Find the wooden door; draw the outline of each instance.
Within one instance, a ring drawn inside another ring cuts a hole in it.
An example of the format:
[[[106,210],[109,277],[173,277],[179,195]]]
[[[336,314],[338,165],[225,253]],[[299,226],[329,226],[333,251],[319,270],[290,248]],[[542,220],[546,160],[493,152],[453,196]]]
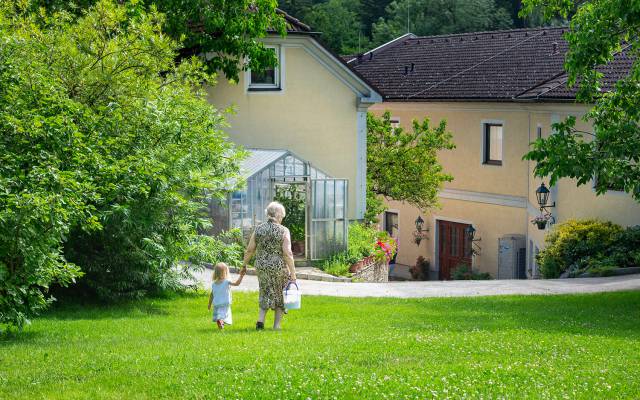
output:
[[[439,278],[442,280],[450,280],[452,274],[456,267],[462,264],[471,265],[471,243],[464,230],[470,225],[455,222],[439,220],[437,228],[438,229],[439,271]]]

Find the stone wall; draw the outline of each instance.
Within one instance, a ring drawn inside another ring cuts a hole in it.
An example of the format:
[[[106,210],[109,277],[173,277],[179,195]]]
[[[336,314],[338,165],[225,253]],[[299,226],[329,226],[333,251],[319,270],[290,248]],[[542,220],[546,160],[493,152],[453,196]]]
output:
[[[389,274],[389,267],[388,263],[383,263],[375,262],[363,267],[356,272],[352,277],[355,280],[367,282],[388,282]]]

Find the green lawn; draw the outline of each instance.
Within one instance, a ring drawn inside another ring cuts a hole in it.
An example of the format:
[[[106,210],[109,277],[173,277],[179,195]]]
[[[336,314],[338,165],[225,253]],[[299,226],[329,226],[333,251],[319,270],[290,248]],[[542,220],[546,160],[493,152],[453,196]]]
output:
[[[304,297],[302,310],[289,313],[282,332],[254,332],[257,294],[235,293],[233,310],[235,325],[221,333],[211,324],[204,294],[143,301],[115,307],[79,306],[59,307],[38,319],[22,335],[0,338],[0,398],[96,398],[225,398],[362,398],[373,399],[396,398],[638,398],[640,394],[640,292],[571,296],[499,297],[413,300]]]

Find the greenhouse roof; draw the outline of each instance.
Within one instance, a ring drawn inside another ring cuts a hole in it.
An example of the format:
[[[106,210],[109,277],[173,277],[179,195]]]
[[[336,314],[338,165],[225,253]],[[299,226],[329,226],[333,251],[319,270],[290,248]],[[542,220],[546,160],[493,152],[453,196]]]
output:
[[[248,178],[259,172],[271,164],[289,153],[288,151],[284,150],[251,149],[248,149],[249,156],[242,162],[241,169],[241,173],[244,178]]]

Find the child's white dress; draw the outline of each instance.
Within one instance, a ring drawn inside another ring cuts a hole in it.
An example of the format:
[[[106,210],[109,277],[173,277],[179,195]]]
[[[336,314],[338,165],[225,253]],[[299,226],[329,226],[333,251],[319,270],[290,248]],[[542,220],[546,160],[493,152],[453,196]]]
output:
[[[213,321],[223,320],[225,324],[232,324],[232,318],[231,307],[232,299],[230,285],[230,280],[224,280],[220,282],[212,282],[213,304],[214,305],[213,312]]]

